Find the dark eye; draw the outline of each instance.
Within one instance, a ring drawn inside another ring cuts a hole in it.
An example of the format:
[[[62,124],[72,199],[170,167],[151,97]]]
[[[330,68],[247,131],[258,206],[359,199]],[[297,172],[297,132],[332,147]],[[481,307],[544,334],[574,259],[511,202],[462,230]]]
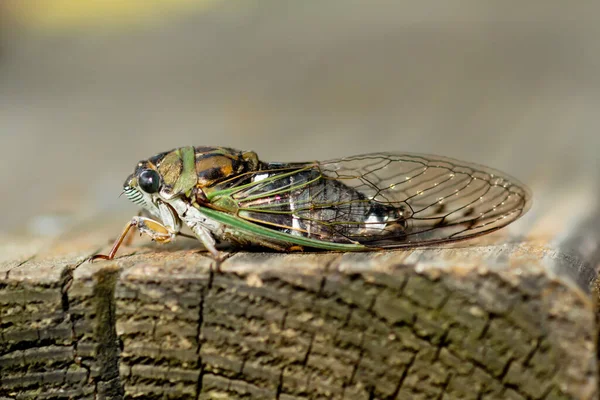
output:
[[[140,188],[145,192],[150,194],[158,192],[160,185],[160,179],[159,174],[154,170],[148,169],[141,172],[138,179],[138,183]]]

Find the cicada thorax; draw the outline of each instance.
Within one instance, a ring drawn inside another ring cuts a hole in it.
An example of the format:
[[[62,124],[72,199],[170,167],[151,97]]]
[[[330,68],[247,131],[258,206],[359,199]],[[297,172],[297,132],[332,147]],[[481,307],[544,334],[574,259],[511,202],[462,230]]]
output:
[[[202,187],[208,187],[241,174],[258,170],[259,165],[259,161],[255,152],[241,152],[237,150],[229,148],[217,148],[195,147],[195,166],[198,179],[197,186]]]
[[[222,147],[197,147],[189,146],[175,149],[169,152],[160,154],[149,161],[155,164],[162,180],[161,196],[168,199],[180,196],[188,197],[192,202],[200,204],[207,202],[205,190],[218,183],[257,169],[260,163],[255,152],[242,152],[234,149]]]

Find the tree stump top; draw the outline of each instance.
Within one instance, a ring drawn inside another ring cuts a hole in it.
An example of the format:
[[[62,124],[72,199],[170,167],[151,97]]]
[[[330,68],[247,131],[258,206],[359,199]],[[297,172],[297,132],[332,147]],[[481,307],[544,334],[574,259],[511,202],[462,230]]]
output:
[[[596,334],[593,283],[596,277],[593,243],[598,243],[600,223],[592,215],[566,227],[555,213],[545,212],[542,204],[514,226],[481,238],[445,246],[365,253],[318,253],[232,252],[218,265],[190,238],[164,247],[142,240],[122,249],[115,261],[90,263],[85,260],[97,251],[105,251],[129,214],[117,212],[81,223],[57,240],[14,236],[3,239],[0,272],[0,395],[10,398],[32,398],[42,391],[48,396],[127,398],[142,395],[148,398],[214,398],[218,396],[261,398],[504,398],[527,399],[572,398],[593,399],[597,392]]]

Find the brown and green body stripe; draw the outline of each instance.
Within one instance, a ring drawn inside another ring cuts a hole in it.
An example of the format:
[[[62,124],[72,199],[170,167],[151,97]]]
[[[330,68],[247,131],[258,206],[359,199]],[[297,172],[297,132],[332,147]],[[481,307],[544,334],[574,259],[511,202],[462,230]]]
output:
[[[260,162],[255,152],[241,152],[234,149],[223,147],[198,147],[188,146],[174,149],[168,152],[161,153],[145,161],[140,162],[133,177],[137,175],[137,171],[150,168],[158,171],[162,179],[161,194],[167,198],[172,198],[183,195],[188,197],[192,195],[195,189],[201,189],[212,186],[216,183],[239,175],[247,172],[258,171]]]

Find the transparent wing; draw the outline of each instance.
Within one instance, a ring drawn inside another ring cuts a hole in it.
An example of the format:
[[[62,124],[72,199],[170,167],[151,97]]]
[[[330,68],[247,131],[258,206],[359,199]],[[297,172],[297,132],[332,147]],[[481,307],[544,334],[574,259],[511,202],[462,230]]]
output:
[[[463,239],[494,231],[514,221],[526,212],[530,205],[531,195],[523,185],[505,174],[486,167],[442,157],[414,154],[377,153],[321,162],[298,164],[266,163],[263,170],[253,174],[245,184],[231,191],[231,197],[237,203],[239,217],[291,234],[340,243],[359,243],[374,247],[398,247],[422,245]]]

